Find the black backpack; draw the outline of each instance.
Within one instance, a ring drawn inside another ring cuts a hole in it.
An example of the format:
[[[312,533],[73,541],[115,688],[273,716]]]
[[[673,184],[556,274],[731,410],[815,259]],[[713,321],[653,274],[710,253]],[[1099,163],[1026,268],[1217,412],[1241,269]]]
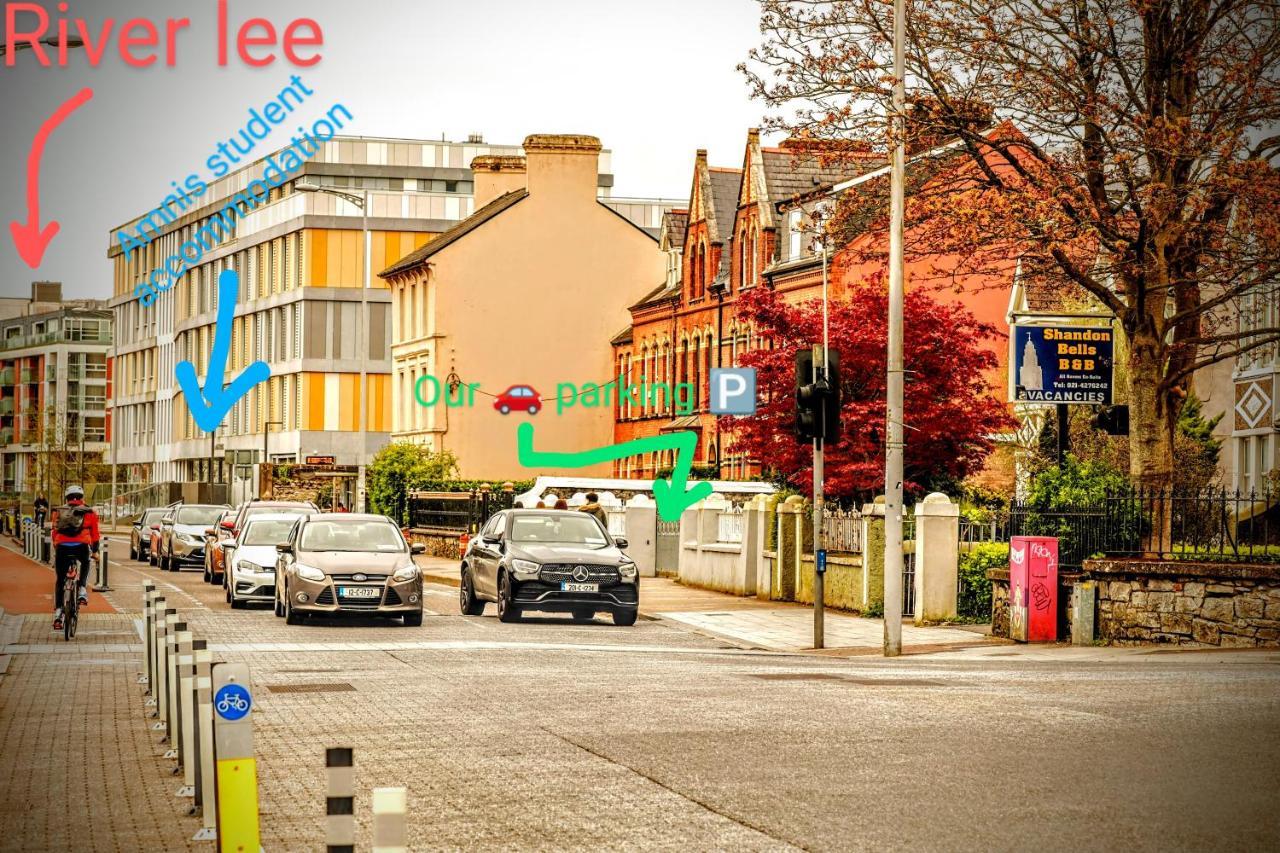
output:
[[[90,510],[87,506],[80,506],[64,505],[57,510],[57,520],[55,530],[60,535],[68,537],[74,537],[80,534],[84,526],[84,518]]]

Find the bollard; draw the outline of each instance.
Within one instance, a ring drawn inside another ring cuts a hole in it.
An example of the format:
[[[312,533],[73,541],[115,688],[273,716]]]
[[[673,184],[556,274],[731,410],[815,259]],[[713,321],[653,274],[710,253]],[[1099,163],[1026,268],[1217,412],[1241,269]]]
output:
[[[112,590],[108,582],[109,565],[108,548],[108,542],[103,538],[100,547],[100,551],[98,565],[98,582],[93,589],[99,592],[107,592]]]
[[[146,685],[143,695],[150,695],[154,672],[152,667],[154,620],[154,600],[156,596],[155,585],[150,581],[145,581],[144,586],[144,629],[143,633],[145,654],[144,670],[138,679],[138,683]]]
[[[170,609],[172,615],[169,621],[169,628],[166,635],[166,688],[167,704],[166,725],[166,741],[170,747],[162,757],[174,759],[178,758],[178,698],[177,639],[178,631],[186,631],[186,623],[177,621],[176,610]]]
[[[403,787],[390,787],[386,788],[374,788],[372,792],[373,834],[372,853],[407,853],[406,813],[407,809],[407,789]]]
[[[178,750],[178,766],[183,776],[183,784],[176,793],[176,797],[194,797],[194,725],[193,688],[194,676],[193,637],[191,631],[185,629],[178,632],[178,680],[176,724],[177,730],[174,742]]]
[[[168,702],[166,653],[168,628],[170,619],[174,617],[175,609],[165,607],[166,599],[160,596],[157,600],[155,647],[155,666],[157,681],[155,697],[157,701],[156,710],[157,723],[152,728],[163,732],[166,727]],[[161,743],[166,741],[162,736]]]
[[[216,757],[216,771],[217,835],[222,853],[241,853],[260,850],[258,797],[255,759],[253,755],[253,734],[250,714],[253,703],[248,665],[241,663],[219,663],[212,666],[212,703],[214,711],[214,750]]]
[[[211,680],[212,654],[204,640],[195,640],[193,644],[195,663],[195,685],[197,717],[196,732],[196,751],[199,759],[195,762],[196,777],[195,796],[193,812],[198,808],[201,818],[201,827],[193,837],[193,841],[216,840],[217,815],[216,802],[215,758],[213,746],[213,720]]]
[[[327,783],[326,824],[326,853],[354,853],[354,776],[352,748],[326,748]]]

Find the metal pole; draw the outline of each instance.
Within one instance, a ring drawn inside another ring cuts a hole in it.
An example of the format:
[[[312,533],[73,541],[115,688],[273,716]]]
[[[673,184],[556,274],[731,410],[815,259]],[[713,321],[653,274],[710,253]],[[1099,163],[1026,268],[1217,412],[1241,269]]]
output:
[[[1069,448],[1069,410],[1067,405],[1059,403],[1057,407],[1057,463],[1060,470],[1065,470],[1067,462],[1067,455]]]
[[[147,685],[143,695],[151,695],[154,681],[153,661],[154,619],[154,601],[156,594],[154,583],[149,580],[144,583],[144,608],[145,670],[138,680],[141,683]]]
[[[166,694],[167,699],[166,712],[166,737],[164,741],[170,746],[163,757],[180,760],[178,747],[180,722],[179,718],[178,651],[178,633],[187,629],[186,623],[177,621],[177,610],[171,608],[165,640]]]
[[[904,266],[903,240],[905,155],[905,0],[894,0],[893,54],[894,76],[890,132],[892,146],[891,167],[891,205],[888,312],[887,402],[885,490],[884,644],[884,656],[901,655],[903,546],[903,522],[904,388],[903,340]]]
[[[824,548],[822,527],[824,510],[824,441],[815,437],[814,442],[813,491],[814,495],[813,510],[814,588],[814,649],[822,649],[825,645],[825,587],[824,566],[820,564],[820,555]],[[821,379],[826,380],[829,376],[829,336],[827,258],[825,235],[823,235],[821,246],[822,267],[823,342],[821,360]],[[819,378],[818,360],[814,358],[814,381]],[[829,402],[824,402],[823,424],[825,430],[825,407]]]
[[[176,620],[176,610],[165,606],[167,602],[164,597],[157,598],[156,647],[156,669],[158,681],[156,688],[157,707],[156,714],[158,721],[153,725],[153,729],[164,732],[167,727],[168,688],[167,681],[167,638],[170,619]],[[163,744],[167,735],[160,740]]]
[[[213,722],[211,669],[212,654],[204,640],[198,640],[193,643],[196,670],[197,724],[197,750],[199,754],[197,765],[197,780],[195,804],[200,810],[202,827],[191,840],[216,840],[216,785],[215,758],[213,744]]]
[[[357,332],[358,346],[357,354],[360,366],[360,395],[358,407],[359,415],[358,427],[359,435],[356,506],[351,509],[358,512],[365,511],[366,467],[366,455],[368,446],[367,429],[367,405],[368,395],[366,366],[368,361],[367,343],[369,318],[367,308],[368,291],[371,285],[371,232],[369,228],[369,210],[371,202],[370,191],[366,189],[363,196],[362,225],[364,244],[364,273],[361,291],[361,309]]]
[[[179,751],[179,764],[184,782],[175,795],[179,797],[195,797],[195,710],[193,705],[195,672],[194,667],[193,636],[191,630],[183,630],[178,633],[178,666],[179,688],[177,692],[179,709],[178,720],[179,729],[175,744]]]
[[[373,832],[371,853],[404,853],[408,850],[406,825],[407,799],[407,789],[403,787],[374,788],[372,792]]]

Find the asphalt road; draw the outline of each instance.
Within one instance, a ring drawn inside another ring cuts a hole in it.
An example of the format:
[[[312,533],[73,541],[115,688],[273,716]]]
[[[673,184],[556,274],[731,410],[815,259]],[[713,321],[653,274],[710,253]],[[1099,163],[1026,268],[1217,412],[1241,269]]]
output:
[[[541,619],[516,625],[458,615],[454,590],[431,587],[422,628],[363,621],[287,626],[267,609],[233,612],[196,572],[170,573],[117,563],[112,578],[117,606],[137,610],[141,576],[157,578],[198,634],[225,648],[218,657],[252,665],[265,850],[316,849],[324,839],[324,747],[353,746],[357,765],[359,848],[369,845],[368,790],[383,785],[408,786],[413,849],[591,849],[632,847],[693,849],[1160,850],[1259,850],[1280,848],[1280,653],[1157,654],[1090,663],[961,658],[837,659],[744,652],[673,623],[643,620],[631,628]]]

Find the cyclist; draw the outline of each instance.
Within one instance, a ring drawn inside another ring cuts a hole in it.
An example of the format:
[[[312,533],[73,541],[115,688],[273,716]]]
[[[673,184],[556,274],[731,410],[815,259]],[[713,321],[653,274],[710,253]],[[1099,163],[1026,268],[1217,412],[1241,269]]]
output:
[[[66,504],[54,510],[52,525],[52,539],[55,551],[56,582],[54,596],[55,607],[54,618],[54,630],[62,630],[62,592],[68,570],[75,562],[80,564],[78,599],[81,606],[87,603],[88,564],[90,553],[97,554],[100,546],[99,520],[93,509],[84,504],[84,489],[76,484],[67,488],[65,495]]]

